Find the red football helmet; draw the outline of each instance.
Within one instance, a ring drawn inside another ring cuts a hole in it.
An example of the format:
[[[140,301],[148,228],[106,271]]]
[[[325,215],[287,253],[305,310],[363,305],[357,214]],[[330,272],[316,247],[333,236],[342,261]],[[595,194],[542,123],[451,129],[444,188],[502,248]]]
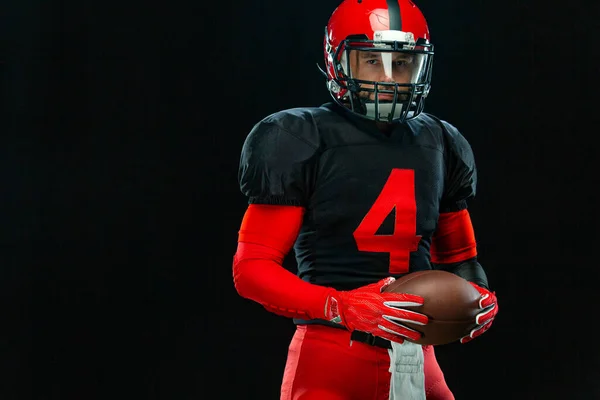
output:
[[[429,32],[426,20],[421,12],[411,0],[344,0],[332,13],[326,28],[324,42],[325,73],[327,80],[327,87],[334,100],[359,115],[371,120],[387,122],[402,122],[416,117],[423,111],[424,101],[430,89],[433,54],[433,46],[429,40]]]

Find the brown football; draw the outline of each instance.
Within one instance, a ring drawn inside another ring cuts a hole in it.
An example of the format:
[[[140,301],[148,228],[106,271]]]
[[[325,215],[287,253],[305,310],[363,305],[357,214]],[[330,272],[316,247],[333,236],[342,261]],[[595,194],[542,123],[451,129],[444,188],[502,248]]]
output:
[[[480,312],[478,304],[480,294],[468,281],[452,273],[439,270],[427,270],[410,273],[398,279],[384,289],[385,292],[406,293],[418,295],[424,298],[423,306],[405,307],[429,316],[429,323],[423,326],[407,323],[405,325],[422,333],[422,337],[414,343],[425,345],[440,345],[454,342],[466,335],[476,326],[475,317]]]

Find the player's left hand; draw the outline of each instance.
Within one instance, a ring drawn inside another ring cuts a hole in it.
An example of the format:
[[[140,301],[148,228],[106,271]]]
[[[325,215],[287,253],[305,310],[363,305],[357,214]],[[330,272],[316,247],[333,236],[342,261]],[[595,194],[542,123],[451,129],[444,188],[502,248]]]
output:
[[[472,282],[469,283],[478,290],[481,295],[479,302],[479,306],[481,311],[476,317],[477,326],[471,331],[469,335],[465,336],[460,339],[460,343],[467,343],[487,331],[491,326],[495,317],[498,312],[498,308],[497,299],[495,293],[488,290]]]

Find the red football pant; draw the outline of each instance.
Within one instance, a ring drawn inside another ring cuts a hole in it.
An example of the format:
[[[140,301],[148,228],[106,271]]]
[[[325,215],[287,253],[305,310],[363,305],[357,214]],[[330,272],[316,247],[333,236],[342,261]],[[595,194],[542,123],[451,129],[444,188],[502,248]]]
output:
[[[390,387],[390,357],[387,349],[354,341],[350,346],[350,331],[314,324],[312,325],[298,325],[290,344],[281,389],[281,400],[388,400]],[[432,346],[424,346],[424,362],[425,388],[428,400],[454,400],[454,396],[448,387],[438,363]]]

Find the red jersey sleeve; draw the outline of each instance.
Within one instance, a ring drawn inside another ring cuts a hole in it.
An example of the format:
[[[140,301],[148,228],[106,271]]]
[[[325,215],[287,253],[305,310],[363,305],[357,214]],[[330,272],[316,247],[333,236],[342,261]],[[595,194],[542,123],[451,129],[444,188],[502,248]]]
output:
[[[460,262],[477,256],[476,241],[473,226],[467,209],[453,212],[441,213],[439,219],[437,228],[432,238],[431,251],[431,262],[439,264]]]

